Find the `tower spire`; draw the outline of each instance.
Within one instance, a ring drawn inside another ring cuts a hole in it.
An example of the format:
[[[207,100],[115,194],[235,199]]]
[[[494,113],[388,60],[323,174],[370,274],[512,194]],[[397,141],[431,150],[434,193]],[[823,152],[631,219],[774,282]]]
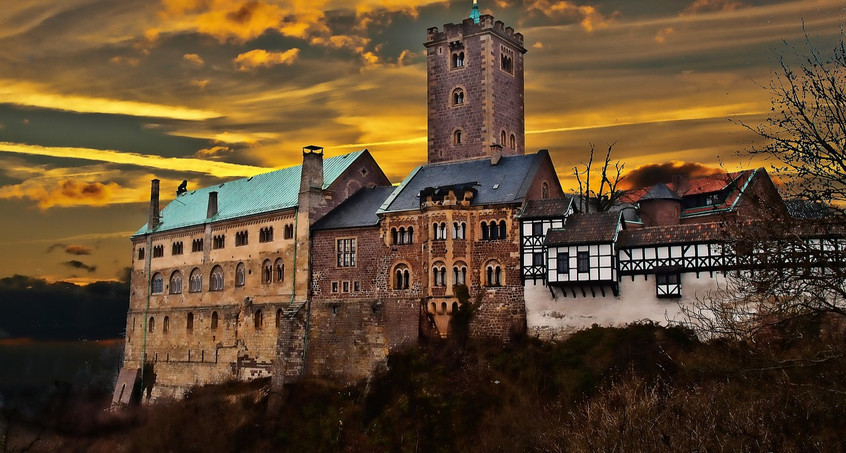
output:
[[[470,14],[469,18],[473,19],[474,23],[478,24],[480,20],[480,14],[478,6],[477,0],[473,0],[473,5]]]

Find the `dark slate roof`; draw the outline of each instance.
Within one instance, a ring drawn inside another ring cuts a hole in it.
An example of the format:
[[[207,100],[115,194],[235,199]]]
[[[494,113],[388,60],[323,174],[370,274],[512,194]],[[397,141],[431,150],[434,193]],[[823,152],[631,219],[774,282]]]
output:
[[[619,248],[633,247],[649,245],[663,245],[687,243],[718,242],[726,240],[726,230],[724,224],[717,222],[701,223],[659,226],[640,228],[633,228],[622,231],[619,236],[617,244]]]
[[[187,192],[178,196],[161,211],[161,223],[151,232],[146,223],[133,236],[176,229],[281,210],[297,206],[302,167],[298,165],[250,177],[235,180]],[[347,168],[368,151],[363,150],[325,159],[323,160],[324,180],[323,189],[328,188]],[[209,194],[212,190],[218,192],[218,214],[211,219],[206,218]]]
[[[522,219],[530,219],[549,218],[564,217],[569,209],[572,202],[572,197],[566,197],[562,198],[541,200],[533,200],[527,201],[524,207],[518,217]]]
[[[646,194],[641,197],[639,201],[650,200],[667,200],[665,199],[674,200],[679,200],[683,199],[676,194],[676,193],[669,189],[666,185],[662,183],[658,183],[651,188]]]
[[[398,212],[420,209],[419,193],[425,189],[460,184],[472,184],[478,192],[470,202],[471,206],[494,204],[518,203],[522,201],[544,157],[549,155],[542,151],[535,154],[515,156],[503,156],[497,165],[491,165],[490,159],[481,159],[431,164],[418,167],[401,183],[381,207],[380,212]]]
[[[609,243],[615,240],[621,219],[621,212],[584,213],[573,214],[568,217],[563,228],[549,229],[544,243],[549,246],[605,243]]]
[[[312,226],[312,230],[324,230],[374,226],[378,224],[379,220],[376,212],[385,200],[394,190],[394,186],[383,186],[385,187],[362,188],[319,220]]]

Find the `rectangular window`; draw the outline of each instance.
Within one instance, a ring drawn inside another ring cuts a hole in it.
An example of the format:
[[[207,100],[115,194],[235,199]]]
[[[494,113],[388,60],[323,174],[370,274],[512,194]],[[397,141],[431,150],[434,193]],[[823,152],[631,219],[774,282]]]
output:
[[[558,252],[556,257],[557,263],[557,274],[565,274],[569,273],[569,253],[565,252]]]
[[[337,256],[337,267],[353,267],[357,264],[355,263],[356,253],[356,238],[349,238],[347,239],[338,239],[336,248]]]
[[[534,266],[542,266],[544,263],[544,256],[543,252],[533,252],[532,257],[532,261]]]
[[[535,236],[543,236],[543,223],[541,222],[534,222],[532,225],[532,235]]]
[[[358,281],[354,281],[353,284],[353,291],[356,292],[360,291],[360,282]]]
[[[342,284],[342,292],[346,293],[350,292],[350,282],[348,281],[343,281]]]
[[[681,297],[680,273],[660,273],[656,275],[656,296],[660,298],[666,298]]]
[[[144,247],[140,247],[138,250],[138,259],[144,259],[145,255],[145,249]]]
[[[577,252],[577,272],[584,273],[589,272],[590,267],[589,252]]]
[[[339,285],[337,281],[333,281],[331,284],[331,289],[332,293],[338,293],[339,291]]]
[[[192,241],[192,252],[202,252],[203,250],[203,239],[196,239]]]

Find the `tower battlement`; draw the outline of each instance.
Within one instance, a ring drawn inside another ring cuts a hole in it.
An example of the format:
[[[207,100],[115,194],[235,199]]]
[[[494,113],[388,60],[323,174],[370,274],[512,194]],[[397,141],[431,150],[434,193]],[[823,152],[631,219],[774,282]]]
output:
[[[516,47],[521,48],[524,54],[526,50],[523,48],[524,40],[523,34],[515,32],[513,28],[504,24],[504,22],[497,20],[491,15],[480,15],[479,23],[476,23],[472,18],[468,18],[457,24],[449,23],[443,26],[443,32],[436,27],[431,27],[427,29],[427,41],[424,45],[428,47],[438,42],[442,41],[480,33],[486,31],[491,31],[503,39],[509,41]]]

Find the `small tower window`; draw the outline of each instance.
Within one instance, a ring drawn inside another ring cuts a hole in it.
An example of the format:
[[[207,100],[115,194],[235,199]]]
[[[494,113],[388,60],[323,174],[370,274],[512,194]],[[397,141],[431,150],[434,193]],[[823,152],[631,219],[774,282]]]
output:
[[[516,149],[516,138],[515,134],[511,134],[509,140],[509,147],[512,149]]]
[[[236,268],[235,286],[245,286],[245,278],[246,274],[244,262],[239,262]]]
[[[452,67],[455,68],[460,68],[464,67],[465,61],[465,56],[463,51],[461,52],[454,52],[452,55]]]
[[[464,103],[464,100],[465,96],[464,91],[460,88],[458,88],[453,91],[453,105],[460,105]]]
[[[455,130],[453,134],[453,145],[461,145],[462,143],[462,131],[460,130]]]
[[[506,140],[506,134],[505,130],[502,130],[500,136],[500,144],[504,146],[505,146]]]
[[[213,311],[211,317],[210,328],[215,331],[218,327],[218,323],[219,319],[217,311]]]

